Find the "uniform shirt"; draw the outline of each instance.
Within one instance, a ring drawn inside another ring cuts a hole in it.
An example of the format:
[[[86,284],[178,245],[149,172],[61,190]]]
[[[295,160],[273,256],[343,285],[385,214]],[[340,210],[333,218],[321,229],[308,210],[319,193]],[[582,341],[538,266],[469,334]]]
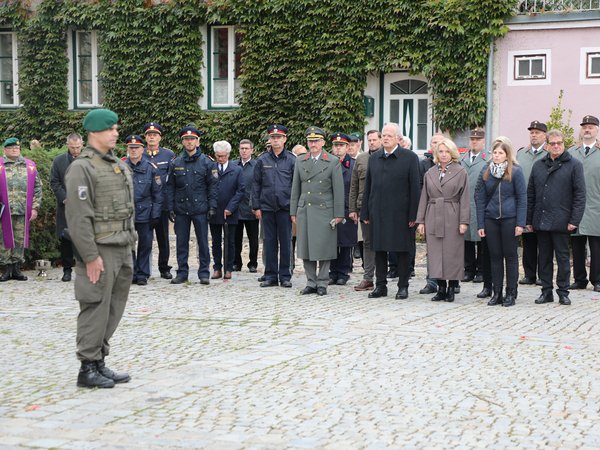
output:
[[[175,158],[175,153],[170,149],[159,147],[158,152],[151,152],[146,148],[143,154],[143,159],[148,160],[154,169],[157,170],[161,178],[162,185],[166,187],[168,180],[168,176],[170,164]],[[167,210],[167,203],[166,198],[163,201],[163,210]],[[163,195],[166,195],[166,189],[163,189]]]

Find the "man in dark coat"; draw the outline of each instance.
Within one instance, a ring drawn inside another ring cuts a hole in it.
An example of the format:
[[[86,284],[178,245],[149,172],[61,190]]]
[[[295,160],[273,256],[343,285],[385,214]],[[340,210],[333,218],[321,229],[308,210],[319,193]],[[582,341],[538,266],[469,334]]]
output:
[[[420,176],[418,156],[413,152],[403,148],[398,144],[401,133],[399,126],[393,123],[389,123],[382,128],[383,148],[371,155],[368,166],[360,218],[370,225],[372,248],[376,253],[375,261],[376,283],[375,289],[369,294],[370,299],[387,295],[387,252],[398,252],[398,274],[399,272],[397,299],[404,299],[408,297],[409,268],[409,254],[411,243],[411,228],[415,226],[416,217],[420,194]]]
[[[66,192],[65,185],[65,175],[69,166],[76,157],[80,154],[83,147],[83,143],[81,135],[77,133],[72,133],[67,138],[67,152],[56,157],[53,161],[51,171],[51,178],[50,185],[56,197],[57,204],[56,213],[56,232],[59,239],[60,247],[61,259],[63,266],[63,274],[62,281],[66,282],[71,281],[72,275],[72,269],[74,262],[73,250],[71,241],[64,236],[64,231],[67,226],[66,222],[65,211]]]
[[[563,134],[558,129],[547,132],[548,154],[534,163],[529,180],[527,196],[527,229],[537,232],[539,248],[538,270],[542,285],[542,293],[535,303],[540,304],[553,302],[553,253],[556,257],[558,268],[556,280],[558,287],[559,304],[570,305],[569,292],[570,267],[569,252],[569,235],[577,229],[584,214],[586,199],[586,189],[582,163],[565,150]]]

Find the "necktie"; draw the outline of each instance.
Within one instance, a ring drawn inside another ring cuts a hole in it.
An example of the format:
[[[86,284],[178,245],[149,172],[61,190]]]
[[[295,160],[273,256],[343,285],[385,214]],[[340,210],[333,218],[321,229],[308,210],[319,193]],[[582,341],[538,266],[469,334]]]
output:
[[[471,155],[471,164],[473,164],[476,157],[476,155]]]
[[[223,173],[223,165],[221,164],[219,164],[219,174],[222,175]]]
[[[591,147],[587,146],[585,148],[585,156],[587,156],[590,150],[590,148]]]

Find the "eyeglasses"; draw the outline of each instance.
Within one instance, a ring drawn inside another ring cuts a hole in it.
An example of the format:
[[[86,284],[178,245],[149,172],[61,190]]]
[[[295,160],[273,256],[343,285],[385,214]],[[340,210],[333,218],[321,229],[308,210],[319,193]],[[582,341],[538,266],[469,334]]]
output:
[[[562,141],[557,141],[553,142],[548,142],[548,145],[551,146],[558,146],[563,145],[564,142]]]

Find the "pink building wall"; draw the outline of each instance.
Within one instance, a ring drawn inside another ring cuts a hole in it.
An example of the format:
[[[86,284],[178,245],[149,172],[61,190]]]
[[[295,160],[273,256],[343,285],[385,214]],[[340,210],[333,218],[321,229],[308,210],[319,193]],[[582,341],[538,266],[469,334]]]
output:
[[[582,84],[580,80],[580,66],[586,62],[581,56],[581,47],[600,47],[600,21],[588,21],[574,26],[575,22],[544,24],[536,24],[537,26],[562,27],[553,29],[511,29],[505,37],[496,42],[494,73],[495,86],[494,91],[494,112],[493,127],[494,135],[506,135],[513,140],[514,145],[518,148],[528,143],[528,133],[527,128],[532,120],[547,121],[552,107],[557,104],[560,90],[564,91],[562,107],[572,111],[571,124],[577,136],[581,119],[586,114],[600,116],[600,84]],[[550,49],[550,56],[547,60],[547,73],[550,77],[550,83],[546,85],[536,85],[528,84],[519,86],[509,85],[509,66],[514,57],[510,52],[535,50]]]

